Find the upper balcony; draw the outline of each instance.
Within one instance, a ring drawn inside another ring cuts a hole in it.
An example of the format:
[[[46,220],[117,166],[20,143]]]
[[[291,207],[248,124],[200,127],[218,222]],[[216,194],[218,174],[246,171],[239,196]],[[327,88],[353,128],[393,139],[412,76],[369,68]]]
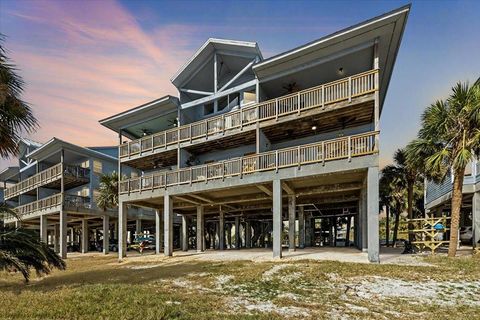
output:
[[[67,165],[59,163],[28,178],[10,187],[5,190],[5,199],[7,200],[22,194],[30,194],[39,187],[43,187],[56,189],[60,189],[60,182],[63,174],[65,190],[71,188],[85,184],[89,182],[90,170],[79,166]]]
[[[174,170],[159,172],[135,178],[120,181],[120,194],[127,194],[180,185],[191,185],[195,183],[206,183],[213,180],[221,180],[268,171],[277,172],[283,168],[296,167],[317,163],[363,156],[378,153],[376,142],[377,132],[370,132],[357,135],[343,137],[311,144],[262,153],[213,163]]]
[[[167,151],[174,152],[179,146],[186,147],[224,136],[240,133],[248,128],[254,128],[257,124],[261,127],[282,121],[290,121],[292,116],[296,119],[312,115],[317,112],[325,112],[329,110],[328,106],[343,102],[351,105],[365,102],[364,98],[378,90],[378,81],[374,81],[378,74],[378,70],[370,70],[365,72],[287,95],[249,106],[214,117],[150,135],[124,143],[119,146],[120,161],[125,162]]]

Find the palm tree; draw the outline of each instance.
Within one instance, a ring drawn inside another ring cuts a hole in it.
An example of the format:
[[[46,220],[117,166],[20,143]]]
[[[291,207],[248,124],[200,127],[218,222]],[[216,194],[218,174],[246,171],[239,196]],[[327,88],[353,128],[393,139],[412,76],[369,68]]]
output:
[[[401,213],[405,211],[406,197],[405,181],[403,176],[397,165],[388,165],[382,169],[380,181],[380,194],[382,194],[384,203],[394,215],[394,226],[392,243],[395,247],[397,242],[400,217]]]
[[[118,185],[118,175],[115,171],[110,174],[103,174],[100,178],[99,196],[96,201],[98,207],[105,211],[110,208],[114,208],[117,207],[119,202],[118,197],[119,192]]]
[[[411,143],[411,153],[415,155],[422,154],[426,155],[424,162],[426,172],[438,172],[437,180],[443,181],[449,171],[453,176],[453,186],[451,204],[450,244],[447,256],[454,257],[457,249],[460,212],[462,201],[462,189],[466,165],[480,154],[480,77],[472,86],[467,83],[457,83],[452,89],[452,93],[446,100],[435,102],[425,110],[422,116],[422,126],[418,134],[418,138]]]
[[[48,274],[54,267],[65,270],[65,262],[45,243],[41,242],[36,232],[26,229],[5,227],[3,222],[6,215],[12,215],[20,220],[13,209],[4,203],[0,205],[0,270],[21,272],[27,282],[30,276],[30,269],[34,268],[38,274]],[[6,51],[2,45],[5,36],[0,34],[0,157],[7,158],[16,154],[20,133],[34,131],[38,125],[37,121],[28,105],[20,98],[24,83],[21,77],[17,75],[15,67],[6,56]]]
[[[410,144],[405,149],[401,149],[397,150],[394,156],[395,163],[397,164],[397,168],[402,176],[407,192],[407,215],[409,220],[414,218],[413,214],[414,210],[414,191],[416,184],[422,184],[423,182],[422,170],[423,166],[422,159],[415,157],[407,157],[409,152]],[[411,243],[414,239],[413,230],[413,224],[409,222],[408,224],[409,236],[409,240]]]
[[[33,268],[38,275],[49,274],[53,268],[64,270],[66,266],[65,262],[45,243],[40,240],[36,231],[27,229],[6,227],[2,226],[0,230],[0,270],[20,272],[28,283],[30,276],[30,269]],[[3,222],[5,215],[11,215],[16,216],[15,212],[5,204],[0,204],[0,220]]]
[[[398,149],[394,155],[394,164],[385,167],[382,171],[382,177],[380,180],[380,195],[383,203],[387,208],[391,208],[395,210],[394,244],[395,244],[399,221],[400,214],[406,209],[408,213],[409,220],[414,218],[413,212],[419,210],[414,207],[414,200],[420,196],[423,181],[421,171],[422,166],[420,161],[413,161],[415,158],[411,161],[407,158],[405,149]],[[414,240],[412,227],[412,223],[408,223],[409,237],[410,242]]]
[[[30,106],[20,98],[23,89],[24,83],[21,77],[16,74],[17,70],[6,55],[6,51],[2,44],[5,37],[0,33],[0,157],[7,158],[16,154],[21,132],[30,133],[37,129],[38,123],[32,112]]]

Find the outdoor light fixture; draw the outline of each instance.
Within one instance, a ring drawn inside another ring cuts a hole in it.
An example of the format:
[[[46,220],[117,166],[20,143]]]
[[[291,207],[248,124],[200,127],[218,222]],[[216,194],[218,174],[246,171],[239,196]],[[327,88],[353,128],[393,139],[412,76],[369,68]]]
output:
[[[337,72],[338,72],[339,75],[344,75],[344,71],[343,67],[340,67]]]
[[[314,130],[314,131],[318,128],[315,126],[316,125],[312,126],[312,130]]]

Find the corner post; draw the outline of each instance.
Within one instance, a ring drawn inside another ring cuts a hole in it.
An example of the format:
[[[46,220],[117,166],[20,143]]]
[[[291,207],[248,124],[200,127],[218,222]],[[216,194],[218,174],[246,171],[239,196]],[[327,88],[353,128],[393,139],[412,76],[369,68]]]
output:
[[[197,223],[196,232],[197,240],[196,238],[197,243],[196,248],[197,246],[197,252],[203,252],[205,248],[204,245],[204,207],[202,206],[197,206],[197,219],[196,217]]]
[[[219,220],[219,250],[225,250],[225,212],[220,207]]]
[[[47,216],[43,214],[43,215],[40,216],[40,240],[45,243],[48,243],[48,233]]]
[[[292,252],[296,251],[295,231],[296,217],[296,211],[295,213],[296,205],[296,199],[294,195],[289,195],[288,198],[288,202],[289,224],[289,251]]]
[[[82,219],[81,224],[82,229],[81,232],[81,252],[84,254],[88,252],[89,242],[89,236],[88,223],[88,219]]]
[[[124,202],[120,202],[119,204],[118,221],[118,249],[119,261],[122,261],[122,258],[126,257],[127,235],[127,204]]]
[[[282,236],[281,238],[282,232],[282,189],[281,182],[279,179],[273,180],[273,258],[282,258]]]
[[[104,254],[108,254],[109,252],[110,227],[110,218],[108,215],[104,215],[103,218],[103,252]]]
[[[164,256],[173,256],[173,200],[171,196],[167,193],[165,193],[164,198]]]
[[[368,224],[367,228],[368,234],[367,238],[368,246],[368,258],[370,262],[374,262],[376,263],[380,262],[379,255],[379,176],[379,172],[378,167],[369,167],[367,177],[367,224]]]
[[[301,205],[298,209],[298,214],[299,238],[299,247],[300,249],[304,249],[305,247],[305,220],[304,207],[302,206]]]
[[[188,218],[186,215],[182,215],[182,251],[188,251],[188,244],[189,240],[188,235]]]

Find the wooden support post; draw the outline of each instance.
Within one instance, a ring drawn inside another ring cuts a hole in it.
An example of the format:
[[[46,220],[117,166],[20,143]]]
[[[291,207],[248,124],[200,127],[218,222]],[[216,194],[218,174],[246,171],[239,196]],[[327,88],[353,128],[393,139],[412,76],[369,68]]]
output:
[[[295,236],[296,232],[295,228],[296,220],[296,199],[294,195],[289,195],[288,198],[288,202],[289,224],[289,251],[293,252],[294,251],[296,250],[296,245]]]

